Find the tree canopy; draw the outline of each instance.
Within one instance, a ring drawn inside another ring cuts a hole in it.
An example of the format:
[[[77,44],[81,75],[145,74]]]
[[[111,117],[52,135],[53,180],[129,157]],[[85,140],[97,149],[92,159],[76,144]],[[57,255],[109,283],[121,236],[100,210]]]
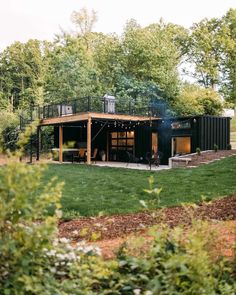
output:
[[[114,34],[106,34],[92,31],[97,20],[97,14],[93,11],[89,12],[85,8],[80,11],[72,13],[71,19],[76,28],[75,32],[71,33],[63,32],[55,37],[53,42],[30,40],[25,43],[15,42],[0,53],[0,98],[1,108],[15,111],[19,109],[29,108],[33,104],[52,103],[56,101],[71,100],[78,97],[91,96],[101,96],[106,93],[110,93],[125,101],[129,98],[144,104],[151,98],[161,96],[175,113],[182,114],[194,113],[199,114],[214,114],[219,113],[223,103],[219,103],[219,95],[227,101],[236,105],[236,10],[232,9],[220,18],[206,19],[192,25],[189,30],[175,24],[166,23],[162,20],[142,28],[135,20],[128,20],[121,36]],[[184,83],[183,74],[188,73],[193,79],[192,86]],[[209,110],[209,99],[211,101]]]

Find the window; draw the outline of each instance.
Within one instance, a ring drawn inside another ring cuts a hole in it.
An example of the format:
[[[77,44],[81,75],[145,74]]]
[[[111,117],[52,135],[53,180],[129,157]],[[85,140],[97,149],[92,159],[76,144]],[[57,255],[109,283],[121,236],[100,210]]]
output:
[[[187,154],[191,153],[191,138],[189,137],[176,137],[172,138],[172,156],[177,155]]]
[[[187,129],[191,128],[191,125],[190,120],[186,120],[188,121],[177,121],[172,123],[171,126],[172,129]]]
[[[124,156],[125,151],[128,151],[132,153],[134,152],[134,131],[124,131],[120,132],[111,132],[110,135],[110,148],[111,154],[110,156],[111,160],[117,159],[115,160],[121,160],[122,156],[122,152],[123,154],[123,158]]]

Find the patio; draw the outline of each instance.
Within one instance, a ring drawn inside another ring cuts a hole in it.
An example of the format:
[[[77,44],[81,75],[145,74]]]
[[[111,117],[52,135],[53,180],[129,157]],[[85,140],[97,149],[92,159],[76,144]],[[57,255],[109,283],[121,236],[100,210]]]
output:
[[[92,162],[91,164],[97,166],[104,167],[119,168],[123,168],[141,170],[150,170],[150,166],[148,164],[136,163],[127,163],[123,162],[107,161],[109,162],[103,161],[97,161],[96,163]],[[158,171],[168,169],[170,169],[168,165],[161,165],[157,166],[153,165],[151,167],[151,171]]]

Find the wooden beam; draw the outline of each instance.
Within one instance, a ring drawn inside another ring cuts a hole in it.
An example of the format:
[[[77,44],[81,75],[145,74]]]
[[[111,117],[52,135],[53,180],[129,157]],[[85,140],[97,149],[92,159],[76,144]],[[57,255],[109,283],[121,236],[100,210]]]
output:
[[[87,123],[87,164],[91,164],[91,118],[89,115]]]
[[[60,124],[59,129],[59,162],[62,163],[63,161],[63,128]]]
[[[72,122],[87,121],[89,117],[93,119],[115,120],[126,121],[149,121],[151,117],[145,116],[137,116],[117,114],[97,113],[79,113],[81,114],[77,114],[59,117],[53,118],[43,119],[41,120],[39,125],[43,126],[50,125],[54,125],[59,124]],[[155,120],[159,118],[153,117],[152,116],[151,120]]]
[[[146,116],[130,115],[121,114],[117,114],[99,113],[90,113],[91,117],[91,118],[96,119],[118,120],[122,121],[148,121],[150,120],[150,117]],[[153,117],[151,119],[154,120],[159,118]]]
[[[82,114],[71,115],[59,117],[45,119],[41,119],[40,123],[39,124],[43,126],[51,125],[55,125],[65,123],[76,122],[83,121],[87,121],[88,119],[89,114],[87,113],[80,113]]]

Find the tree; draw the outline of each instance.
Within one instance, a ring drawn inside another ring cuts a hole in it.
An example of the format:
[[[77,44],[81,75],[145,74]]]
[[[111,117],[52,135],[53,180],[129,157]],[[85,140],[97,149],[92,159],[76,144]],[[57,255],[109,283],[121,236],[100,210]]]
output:
[[[18,42],[16,42],[3,51],[0,56],[0,92],[2,100],[4,100],[7,105],[12,104],[13,109],[29,107],[32,103],[36,104],[43,101],[43,90],[44,68],[43,61],[44,47],[44,43],[37,40],[30,40],[25,44]]]
[[[86,8],[82,8],[79,12],[73,11],[71,18],[72,22],[79,28],[79,35],[81,35],[85,41],[87,49],[89,49],[90,46],[89,41],[89,36],[94,26],[97,21],[97,15],[95,11],[93,9],[90,13]]]
[[[173,105],[174,110],[177,115],[185,116],[196,115],[220,115],[222,112],[223,105],[221,100],[219,94],[210,88],[206,89],[193,84],[185,83],[182,87],[179,95]]]
[[[48,67],[45,77],[45,100],[48,102],[71,100],[77,97],[82,97],[92,95],[96,93],[97,81],[97,73],[90,55],[87,51],[81,38],[68,35],[64,35],[59,38],[51,47],[47,55]]]
[[[123,53],[124,56],[123,61],[123,65],[126,75],[141,82],[150,82],[155,83],[157,88],[161,90],[170,101],[174,99],[178,92],[179,79],[178,72],[178,67],[181,58],[180,49],[174,42],[173,27],[167,25],[160,21],[160,23],[151,25],[145,28],[141,28],[136,22],[132,20],[127,25],[124,32],[122,41]]]
[[[224,53],[224,57],[222,60],[222,91],[225,95],[226,99],[236,104],[236,9],[230,9],[222,19],[221,22],[221,36],[223,36],[221,40],[222,45]]]
[[[194,66],[194,71],[193,76],[197,81],[201,85],[207,88],[211,87],[212,89],[216,89],[216,87],[220,82],[220,63],[222,58],[222,54],[221,37],[219,33],[221,27],[219,19],[214,18],[209,20],[205,19],[199,22],[194,24],[191,29],[191,34],[189,38],[188,45],[189,50],[188,53],[190,63]]]

